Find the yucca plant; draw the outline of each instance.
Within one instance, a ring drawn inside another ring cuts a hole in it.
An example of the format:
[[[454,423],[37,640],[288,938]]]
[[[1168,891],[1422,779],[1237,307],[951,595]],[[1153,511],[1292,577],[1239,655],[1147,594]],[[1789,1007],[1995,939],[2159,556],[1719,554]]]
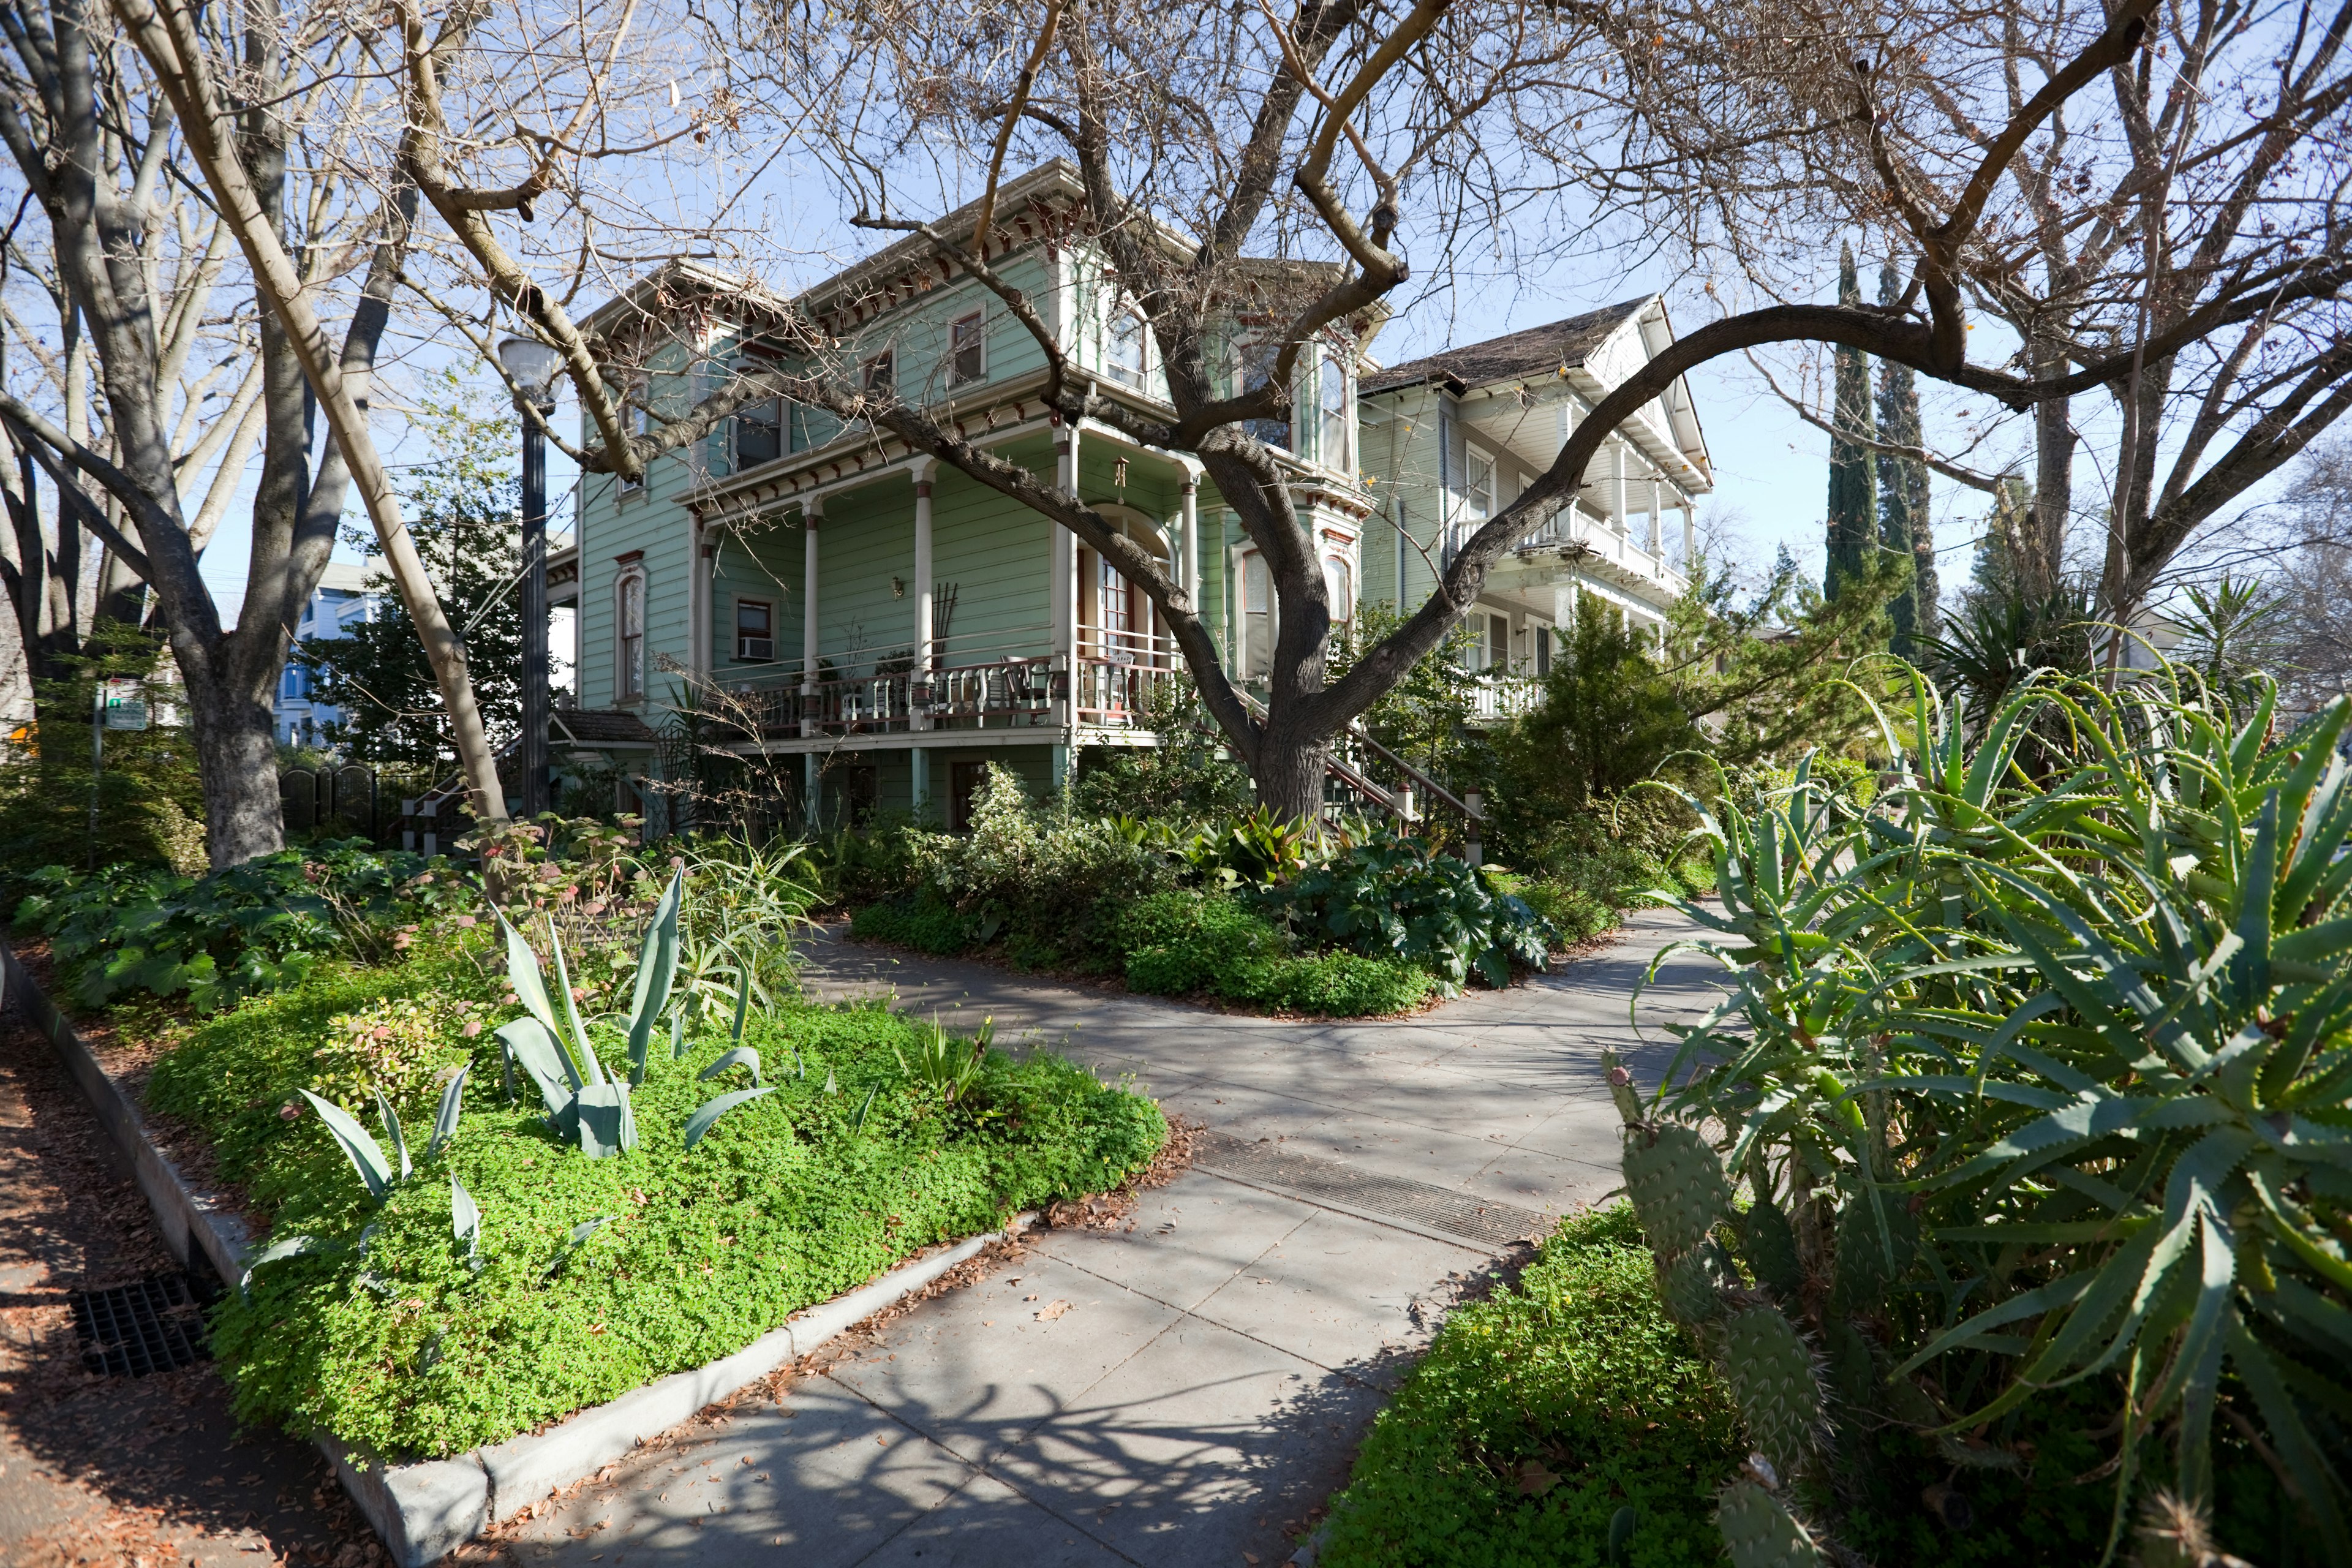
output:
[[[1831,1500],[1867,1465],[1873,1426],[1910,1426],[1959,1466],[2017,1466],[2000,1421],[2036,1397],[2085,1383],[2117,1394],[2114,1554],[2146,1474],[2161,1466],[2182,1509],[2211,1501],[2213,1420],[2223,1400],[2276,1468],[2331,1561],[2352,1561],[2345,1523],[2352,1398],[2339,1372],[2352,1343],[2352,784],[2340,754],[2348,711],[2342,700],[2274,742],[2272,689],[2238,715],[2167,670],[2111,693],[2090,682],[2038,679],[1963,730],[1924,680],[1884,739],[1901,782],[1863,812],[1832,801],[1805,771],[1755,812],[1691,802],[1715,850],[1720,910],[1680,900],[1733,977],[1729,994],[1684,1040],[1659,1097],[1645,1102],[1612,1064],[1627,1131],[1625,1179],[1652,1240],[1666,1308],[1717,1346],[1758,1455],[1720,1510],[1735,1563],[1806,1562],[1826,1551]],[[2042,767],[2017,766],[2016,747],[2030,731]]]
[[[635,978],[627,1038],[629,1071],[625,1079],[605,1072],[581,1021],[562,942],[551,943],[569,1036],[559,1030],[536,954],[519,931],[500,918],[507,948],[509,983],[528,1014],[496,1030],[508,1067],[508,1092],[511,1097],[513,1070],[519,1066],[541,1093],[549,1127],[593,1159],[608,1158],[635,1147],[638,1138],[628,1089],[643,1083],[655,1025],[667,1005],[677,964],[679,909],[684,872],[679,870],[662,897],[642,938]],[[678,1043],[673,1020],[673,1052]]]

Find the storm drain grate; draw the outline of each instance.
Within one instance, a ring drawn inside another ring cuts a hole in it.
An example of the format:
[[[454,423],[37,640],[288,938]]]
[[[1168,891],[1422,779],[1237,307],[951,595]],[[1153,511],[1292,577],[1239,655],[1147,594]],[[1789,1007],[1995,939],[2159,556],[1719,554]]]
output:
[[[175,1273],[152,1276],[123,1286],[100,1290],[70,1292],[68,1298],[86,1364],[92,1372],[117,1376],[141,1376],[186,1366],[209,1356],[205,1322],[185,1276]]]
[[[1194,1142],[1194,1163],[1207,1171],[1349,1209],[1402,1220],[1419,1228],[1497,1247],[1549,1233],[1551,1222],[1532,1211],[1426,1184],[1370,1173],[1337,1162],[1286,1152],[1268,1142],[1252,1142],[1213,1131],[1203,1131]]]

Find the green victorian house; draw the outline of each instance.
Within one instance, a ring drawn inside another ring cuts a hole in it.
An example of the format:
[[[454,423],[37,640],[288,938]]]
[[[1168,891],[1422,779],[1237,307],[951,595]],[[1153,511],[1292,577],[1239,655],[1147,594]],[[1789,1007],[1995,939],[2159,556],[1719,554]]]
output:
[[[773,403],[743,411],[719,435],[654,461],[641,485],[590,475],[577,495],[577,542],[551,563],[555,598],[576,604],[576,710],[559,712],[554,741],[577,775],[600,764],[618,779],[624,809],[665,795],[635,783],[678,775],[695,714],[720,717],[721,745],[785,762],[787,817],[815,826],[881,807],[936,813],[956,827],[988,763],[1011,768],[1042,794],[1066,780],[1084,747],[1156,744],[1145,723],[1152,687],[1182,668],[1150,602],[1064,529],[891,437],[799,405]],[[1547,463],[1571,421],[1624,365],[1664,342],[1664,310],[1654,298],[1385,372],[1367,356],[1373,321],[1303,355],[1295,422],[1254,432],[1281,448],[1343,619],[1363,597],[1423,596],[1452,544]],[[1078,493],[1198,591],[1230,669],[1260,676],[1273,644],[1272,600],[1254,547],[1192,461],[1091,422],[1066,428],[1043,407],[1045,361],[1029,332],[976,282],[952,275],[913,237],[892,245],[789,303],[852,349],[861,376],[915,397],[972,440]],[[1580,586],[1654,619],[1682,586],[1658,535],[1662,518],[1711,484],[1688,396],[1678,395],[1613,447],[1588,506],[1565,515],[1493,580],[1478,655],[1504,704],[1513,677],[1538,670]],[[1166,412],[1151,339],[1086,235],[1076,171],[1054,163],[1008,184],[1000,195],[990,258],[1036,305],[1073,366],[1144,410]],[[733,365],[782,358],[760,335],[786,301],[745,280],[677,262],[646,278],[585,323],[618,361],[645,367],[636,392],[652,415],[683,410]],[[1238,313],[1231,358],[1238,378],[1261,353]],[[970,244],[976,214],[967,207],[939,227]]]

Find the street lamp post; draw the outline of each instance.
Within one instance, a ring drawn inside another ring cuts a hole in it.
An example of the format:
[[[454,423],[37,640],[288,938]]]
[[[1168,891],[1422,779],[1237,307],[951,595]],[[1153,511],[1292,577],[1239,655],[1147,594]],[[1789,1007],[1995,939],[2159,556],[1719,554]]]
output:
[[[499,360],[517,386],[517,405],[522,428],[521,583],[521,727],[518,757],[521,776],[521,816],[527,821],[550,809],[548,744],[551,682],[546,538],[547,511],[545,437],[541,424],[530,412],[551,415],[555,407],[553,383],[562,361],[557,351],[531,339],[509,338],[499,344]]]

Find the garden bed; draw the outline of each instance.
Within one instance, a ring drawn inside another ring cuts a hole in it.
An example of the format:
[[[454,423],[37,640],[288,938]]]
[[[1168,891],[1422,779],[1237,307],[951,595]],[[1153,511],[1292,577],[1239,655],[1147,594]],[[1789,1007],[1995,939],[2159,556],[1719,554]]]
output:
[[[1548,1568],[1610,1564],[1612,1524],[1622,1530],[1620,1562],[1643,1568],[1711,1568],[1724,1560],[1715,1513],[1717,1491],[1738,1472],[1746,1451],[1733,1394],[1699,1345],[1661,1310],[1649,1247],[1630,1206],[1621,1204],[1565,1219],[1531,1264],[1487,1300],[1458,1307],[1368,1435],[1317,1546],[1316,1568]],[[1914,1435],[1887,1438],[1885,1486],[1842,1520],[1843,1539],[1881,1565],[2096,1563],[2111,1525],[2113,1489],[2101,1478],[2098,1391],[2054,1392],[2011,1418],[2008,1436],[2034,1457],[2023,1470],[1961,1472]],[[2224,1439],[2217,1455],[2221,1539],[2275,1562],[2278,1514],[2293,1511],[2249,1447]],[[1940,1482],[1967,1499],[1967,1524],[1957,1530],[1931,1510]]]
[[[1026,1212],[1115,1188],[1148,1167],[1167,1136],[1158,1107],[1049,1054],[1015,1060],[978,1042],[956,1044],[875,1005],[820,1006],[790,1000],[668,1015],[662,1048],[631,1057],[625,1025],[592,1020],[584,1035],[607,1075],[640,1078],[627,1096],[632,1145],[593,1159],[502,1055],[498,1033],[525,1011],[498,975],[488,928],[468,921],[383,964],[320,961],[286,989],[254,995],[208,1018],[143,1004],[124,1073],[109,1074],[52,1007],[35,1004],[148,1190],[176,1252],[207,1255],[230,1289],[213,1312],[214,1342],[241,1416],[320,1439],[399,1555],[419,1562],[596,1463],[811,1348],[811,1307],[822,1339],[948,1268]],[[389,1179],[367,1183],[322,1106],[363,1124]],[[722,1117],[696,1117],[717,1097],[732,1097]],[[386,1091],[401,1132],[373,1102]],[[159,1123],[184,1158],[163,1153]]]

